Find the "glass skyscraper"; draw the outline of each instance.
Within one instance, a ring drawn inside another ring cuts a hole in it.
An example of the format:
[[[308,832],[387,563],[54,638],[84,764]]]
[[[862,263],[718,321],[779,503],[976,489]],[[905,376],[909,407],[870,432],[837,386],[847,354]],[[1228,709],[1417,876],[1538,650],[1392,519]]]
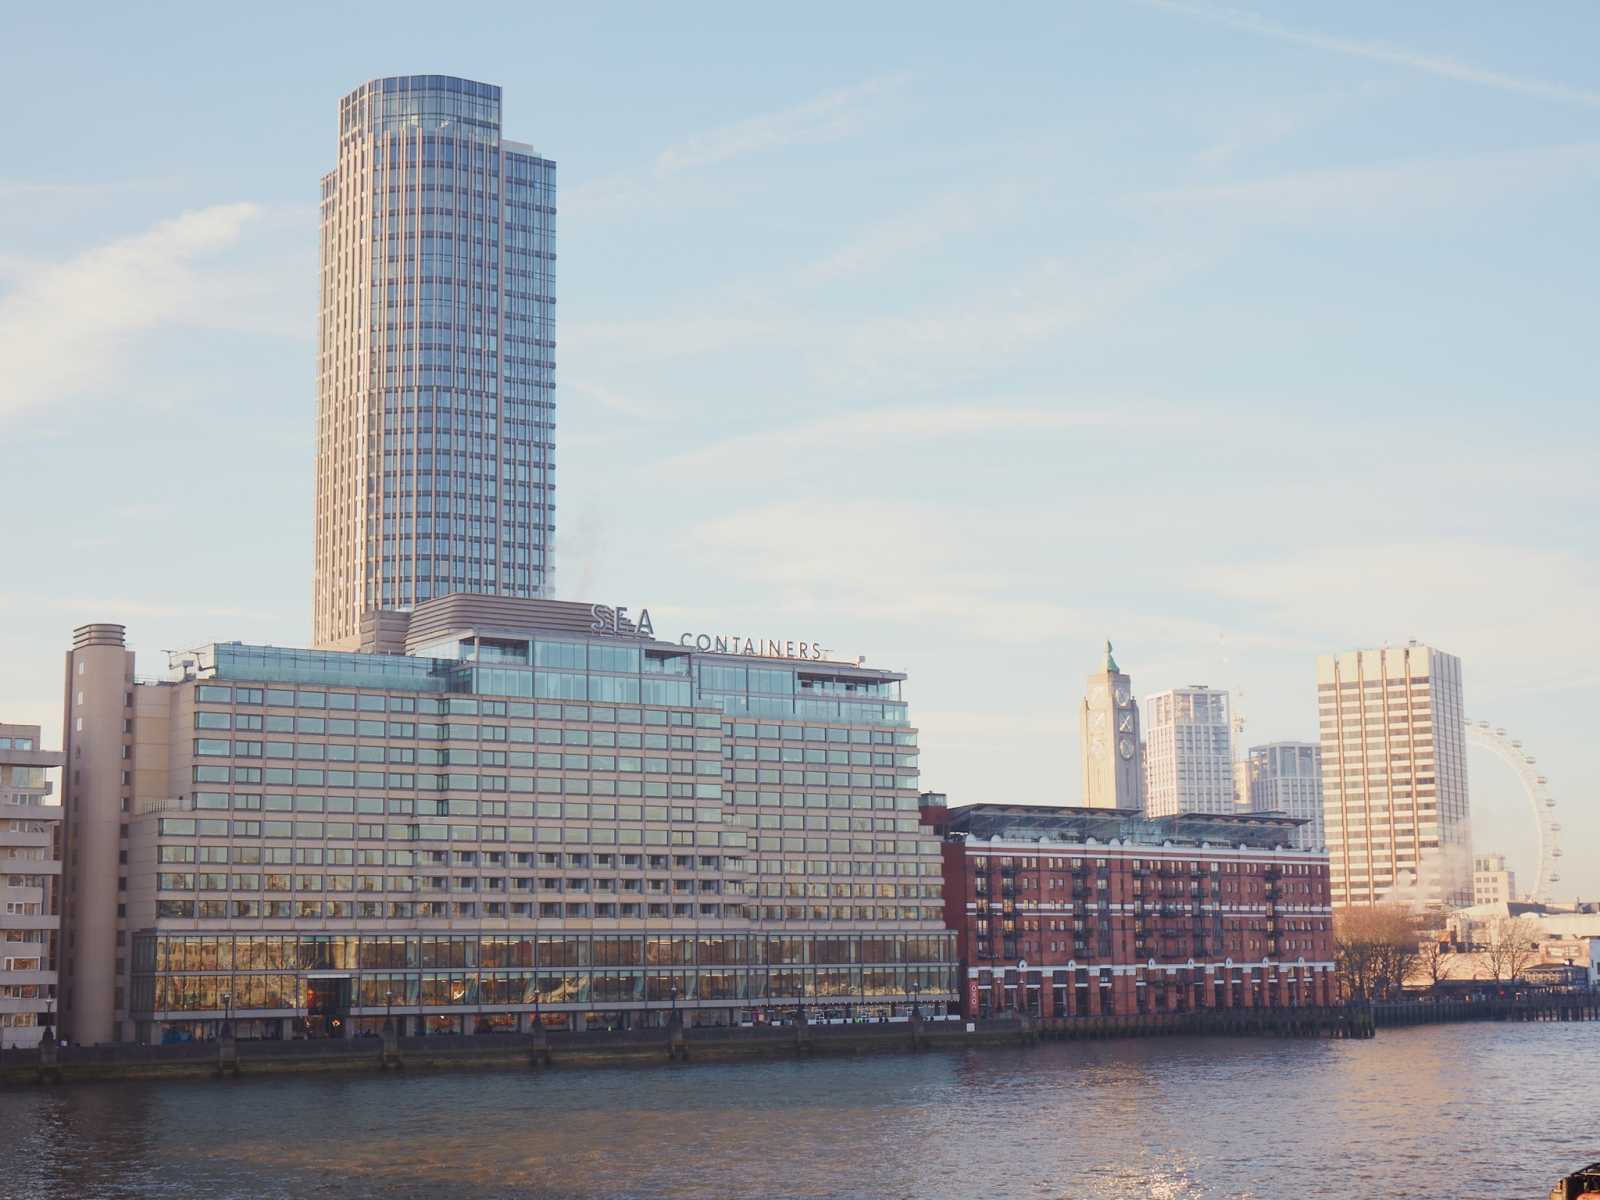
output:
[[[315,529],[314,641],[321,648],[354,648],[365,612],[408,609],[433,597],[463,591],[521,597],[543,597],[548,586],[554,527],[555,163],[501,136],[501,89],[448,75],[386,77],[366,83],[341,100],[338,166],[322,180]]]

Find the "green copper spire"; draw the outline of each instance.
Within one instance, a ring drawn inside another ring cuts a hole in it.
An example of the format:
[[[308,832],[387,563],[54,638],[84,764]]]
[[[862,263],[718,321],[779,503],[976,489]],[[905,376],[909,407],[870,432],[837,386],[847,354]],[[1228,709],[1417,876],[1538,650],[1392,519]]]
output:
[[[1121,672],[1113,656],[1113,649],[1111,641],[1107,640],[1105,644],[1105,670],[1109,673],[1114,674]]]

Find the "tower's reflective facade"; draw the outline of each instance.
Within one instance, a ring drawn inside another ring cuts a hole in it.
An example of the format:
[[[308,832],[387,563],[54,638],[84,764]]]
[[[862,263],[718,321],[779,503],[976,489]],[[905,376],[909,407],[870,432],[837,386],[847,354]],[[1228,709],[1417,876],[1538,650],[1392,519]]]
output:
[[[546,594],[554,529],[555,163],[501,136],[501,88],[452,76],[378,78],[342,99],[337,167],[322,180],[315,529],[314,640],[320,648],[354,648],[364,612],[404,608],[458,590],[529,598]]]

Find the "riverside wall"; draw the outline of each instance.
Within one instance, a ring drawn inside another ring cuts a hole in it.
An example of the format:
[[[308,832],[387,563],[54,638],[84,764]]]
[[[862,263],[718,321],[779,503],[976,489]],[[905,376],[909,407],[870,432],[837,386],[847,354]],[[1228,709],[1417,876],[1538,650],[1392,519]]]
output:
[[[1090,1039],[1174,1035],[1317,1037],[1370,1037],[1372,1024],[1364,1007],[1289,1010],[1215,1011],[1044,1021],[1019,1014],[986,1021],[934,1020],[728,1028],[724,1027],[420,1037],[366,1037],[343,1040],[215,1041],[170,1045],[48,1046],[28,1051],[8,1051],[0,1060],[0,1088],[54,1083],[245,1076],[336,1071],[429,1070],[489,1068],[533,1069],[940,1050],[1035,1043],[1043,1039]]]

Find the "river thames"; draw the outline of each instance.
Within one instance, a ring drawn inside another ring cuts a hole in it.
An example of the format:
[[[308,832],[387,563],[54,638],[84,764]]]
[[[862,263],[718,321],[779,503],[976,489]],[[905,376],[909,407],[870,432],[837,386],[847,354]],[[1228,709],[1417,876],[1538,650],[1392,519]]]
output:
[[[562,1071],[351,1076],[59,1087],[0,1094],[0,1194],[7,1200],[314,1196],[423,1198],[818,1197],[963,1198],[1435,1197],[1543,1200],[1555,1178],[1600,1157],[1600,1127],[1587,1070],[1600,1046],[1600,1028],[1590,1024],[1444,1025],[1381,1032],[1376,1040],[1153,1039],[840,1059]]]

